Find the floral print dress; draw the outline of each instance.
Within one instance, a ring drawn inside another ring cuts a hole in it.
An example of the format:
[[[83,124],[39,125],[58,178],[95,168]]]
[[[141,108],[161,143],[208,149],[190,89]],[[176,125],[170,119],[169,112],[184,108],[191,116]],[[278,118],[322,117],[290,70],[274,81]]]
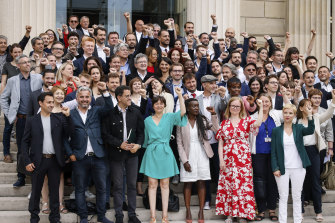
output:
[[[250,132],[257,135],[257,130],[253,126],[254,121],[251,117],[247,117],[240,120],[237,127],[234,127],[230,120],[224,120],[221,124],[220,129],[217,133],[216,138],[219,140],[223,140],[223,153],[226,166],[226,171],[220,170],[220,173],[216,201],[216,215],[223,215],[242,218],[246,218],[252,220],[255,218],[255,200],[254,196],[252,172],[251,156],[251,152],[248,139]]]

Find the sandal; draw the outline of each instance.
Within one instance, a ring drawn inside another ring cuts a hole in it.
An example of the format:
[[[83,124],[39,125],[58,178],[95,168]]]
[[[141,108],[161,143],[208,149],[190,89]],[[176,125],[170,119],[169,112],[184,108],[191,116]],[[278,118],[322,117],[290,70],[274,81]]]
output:
[[[61,202],[59,207],[60,213],[67,214],[68,212],[68,208],[67,210]]]
[[[168,219],[166,218],[168,217],[163,217],[162,219],[162,223],[169,223]]]
[[[150,223],[156,223],[156,219],[153,217],[150,218]]]
[[[265,212],[263,212],[259,213],[255,218],[255,221],[262,221],[265,217]]]
[[[276,222],[278,221],[278,216],[277,216],[275,211],[269,211],[269,217],[271,221]]]
[[[42,204],[42,213],[46,214],[50,214],[50,210],[47,202],[46,202]]]

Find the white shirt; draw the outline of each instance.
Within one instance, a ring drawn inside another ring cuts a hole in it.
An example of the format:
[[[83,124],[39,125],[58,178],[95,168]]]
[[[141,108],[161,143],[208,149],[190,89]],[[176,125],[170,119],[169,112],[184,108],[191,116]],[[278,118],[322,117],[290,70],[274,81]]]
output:
[[[303,136],[304,146],[311,146],[316,145],[317,141],[316,140],[316,135],[314,134],[309,135]],[[298,122],[299,124],[303,124],[304,127],[308,127],[309,126],[302,123],[302,119],[301,118]]]
[[[135,31],[137,42],[141,42],[140,41],[142,35],[142,32],[139,32]]]
[[[90,34],[88,30],[89,29],[86,29],[82,28],[84,35],[89,36],[90,36]]]
[[[238,73],[238,76],[237,76],[240,80],[242,84],[246,79],[245,74],[244,76],[243,68],[241,67],[237,69]]]
[[[196,90],[196,91],[192,93],[193,92],[187,91],[187,93],[190,99],[191,98],[195,98],[199,96],[204,92],[202,91],[200,91]],[[192,94],[195,94],[195,97],[192,96]]]
[[[203,94],[203,104],[204,108],[203,109],[204,113],[203,114],[207,119],[211,121],[211,114],[206,108],[211,106],[212,95],[208,96],[210,97],[205,97]],[[213,131],[209,130],[208,129],[207,134],[210,139],[210,144],[217,143],[217,139],[216,141],[215,138]]]
[[[78,108],[77,106],[76,110],[77,109],[80,116],[84,124],[86,123],[86,122],[88,111],[89,110],[91,109],[91,106],[89,106],[88,110],[84,113],[81,112]],[[95,152],[94,151],[90,142],[90,140],[88,136],[87,146],[85,154],[86,155],[91,152]]]
[[[98,56],[106,63],[106,55],[103,51],[103,47],[104,47],[106,46],[100,47],[97,45],[99,44],[96,44],[97,52],[98,52]]]
[[[283,133],[283,141],[285,165],[285,168],[303,168],[302,161],[299,154],[294,140],[293,133],[293,131],[290,136],[286,134],[285,130]]]
[[[169,46],[168,46],[165,48],[160,45],[160,48],[162,52],[169,52]]]
[[[142,81],[143,81],[147,74],[147,70],[144,75],[143,75],[137,71],[138,74]]]
[[[124,110],[122,109],[118,106],[119,111],[122,113],[123,121],[123,141],[127,141],[127,129],[126,120],[126,116],[127,108]]]

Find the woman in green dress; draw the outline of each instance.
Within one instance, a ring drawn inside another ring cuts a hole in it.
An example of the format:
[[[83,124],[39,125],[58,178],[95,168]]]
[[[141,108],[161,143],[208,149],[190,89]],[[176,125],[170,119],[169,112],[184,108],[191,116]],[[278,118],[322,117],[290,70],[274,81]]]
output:
[[[150,223],[156,223],[156,193],[158,184],[158,180],[160,180],[160,184],[162,197],[162,223],[168,223],[167,216],[169,192],[169,178],[179,173],[178,167],[174,156],[169,144],[170,139],[173,128],[174,125],[183,126],[187,125],[187,119],[185,115],[186,111],[182,91],[178,86],[174,88],[180,102],[180,111],[173,113],[163,113],[166,103],[165,98],[161,96],[155,96],[152,100],[152,104],[155,114],[145,119],[145,140],[143,146],[146,150],[141,164],[140,173],[143,173],[148,176],[149,186],[148,192],[151,217]]]

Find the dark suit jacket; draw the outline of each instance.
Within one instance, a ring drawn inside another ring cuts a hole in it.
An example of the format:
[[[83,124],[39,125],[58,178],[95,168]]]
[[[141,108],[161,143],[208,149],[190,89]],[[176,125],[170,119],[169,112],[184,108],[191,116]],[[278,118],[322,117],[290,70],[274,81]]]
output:
[[[139,151],[133,154],[129,151],[126,151],[120,148],[123,141],[123,118],[122,114],[119,110],[118,106],[115,106],[113,110],[106,116],[102,125],[102,136],[105,144],[105,148],[109,153],[109,159],[117,161],[128,159],[126,158],[137,156]],[[133,143],[137,144],[142,145],[144,141],[144,121],[141,112],[137,109],[132,106],[128,106],[126,113],[126,117],[127,137],[129,134],[130,130],[132,130],[132,134],[135,134],[134,140],[128,143]]]
[[[149,39],[149,45],[153,47],[157,50],[158,56],[158,60],[159,62],[162,54],[162,52],[160,46],[160,41],[156,41],[155,39]],[[169,47],[170,49],[174,47],[175,39],[174,34],[174,30],[168,30],[168,31],[170,38]]]
[[[132,72],[132,73],[126,76],[126,81],[128,86],[129,84],[129,82],[133,79],[137,77],[141,78],[138,74],[137,69],[136,72]],[[154,73],[147,72],[146,76],[145,77],[142,81],[143,83],[147,81],[151,76],[154,76]]]
[[[72,109],[70,113],[72,121],[71,129],[70,140],[66,139],[64,142],[65,149],[68,155],[75,155],[76,159],[80,160],[84,158],[87,147],[88,138],[89,138],[94,152],[97,157],[101,158],[105,156],[103,146],[103,142],[101,136],[101,118],[114,107],[111,99],[108,95],[108,97],[104,97],[105,101],[105,106],[94,106],[87,110],[87,116],[85,124],[83,122],[79,113],[77,109]]]
[[[27,112],[28,117],[36,115],[40,107],[38,102],[37,100],[38,96],[42,93],[42,88],[32,92],[30,96],[30,101],[28,105],[28,114]]]
[[[276,97],[275,102],[274,109],[278,110],[282,110],[283,108],[283,97],[277,94]]]
[[[285,165],[283,139],[283,131],[284,133],[283,124],[282,126],[277,127],[272,130],[271,151],[271,164],[273,172],[280,170],[281,175],[285,175]],[[299,124],[292,124],[294,140],[304,168],[305,168],[311,165],[308,155],[304,146],[303,140],[303,136],[310,135],[314,133],[315,126],[314,125],[314,120],[308,120],[308,127],[304,127],[303,125]]]
[[[43,140],[44,134],[42,122],[40,113],[31,117],[27,118],[24,134],[22,140],[21,149],[24,160],[25,166],[33,162],[35,166],[35,170],[38,170],[42,159],[43,151]],[[50,117],[51,125],[51,131],[52,139],[56,157],[59,165],[62,167],[65,165],[65,154],[62,142],[68,136],[70,132],[71,118],[67,117],[60,113],[51,113]]]
[[[315,83],[314,88],[321,90],[322,89],[321,86],[321,82],[320,82],[316,84]],[[335,82],[332,80],[329,82],[332,88],[335,89]]]
[[[79,41],[80,43],[83,36],[84,36],[84,32],[82,28],[81,27],[77,29],[76,30],[79,36]],[[93,39],[93,37],[90,33],[90,37],[92,37]]]

